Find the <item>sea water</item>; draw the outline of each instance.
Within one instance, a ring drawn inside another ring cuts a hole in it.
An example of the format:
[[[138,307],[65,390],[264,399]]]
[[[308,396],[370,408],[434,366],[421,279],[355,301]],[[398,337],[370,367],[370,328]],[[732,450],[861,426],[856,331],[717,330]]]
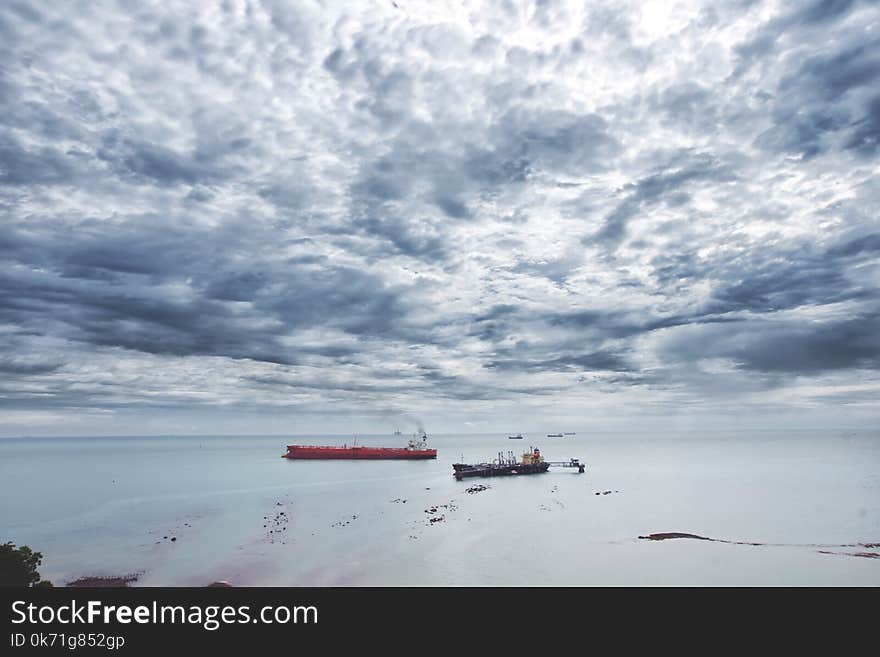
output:
[[[560,438],[525,435],[524,440],[508,440],[505,435],[430,435],[439,458],[425,461],[292,461],[280,458],[288,443],[351,444],[352,436],[203,436],[0,439],[0,539],[43,552],[42,576],[61,584],[83,576],[139,575],[135,585],[204,585],[219,579],[238,585],[278,586],[445,585],[484,586],[557,585],[880,585],[880,550],[862,545],[880,542],[880,434],[838,432],[683,433],[666,435],[580,432]],[[534,444],[551,462],[578,458],[587,464],[586,472],[553,468],[546,474],[455,481],[451,463],[487,461],[511,449],[517,455]],[[679,531],[717,540],[645,540],[638,536]],[[400,436],[359,436],[358,444],[396,446]]]

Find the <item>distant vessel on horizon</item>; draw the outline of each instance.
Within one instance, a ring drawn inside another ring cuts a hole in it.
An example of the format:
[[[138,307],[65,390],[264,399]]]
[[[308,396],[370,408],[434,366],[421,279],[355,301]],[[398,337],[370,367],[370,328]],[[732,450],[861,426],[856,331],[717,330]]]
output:
[[[521,434],[517,434],[515,435],[510,435],[509,434],[508,439],[523,439],[523,437]]]
[[[546,435],[548,436],[546,437],[563,437],[563,434],[561,433],[551,433]]]

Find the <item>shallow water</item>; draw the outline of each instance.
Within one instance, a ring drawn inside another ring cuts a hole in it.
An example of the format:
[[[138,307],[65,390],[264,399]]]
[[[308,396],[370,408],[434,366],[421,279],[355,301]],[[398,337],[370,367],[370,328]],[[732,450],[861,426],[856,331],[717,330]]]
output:
[[[352,437],[266,437],[30,438],[0,439],[0,540],[29,545],[44,554],[41,575],[60,584],[80,576],[141,573],[137,585],[202,585],[221,578],[240,585],[746,585],[880,585],[880,560],[852,554],[880,552],[856,544],[880,542],[880,435],[765,432],[747,435],[686,433],[651,437],[607,433],[510,441],[503,435],[431,435],[430,444],[438,449],[437,461],[290,461],[280,458],[287,442],[341,444]],[[453,462],[490,460],[500,451],[520,452],[535,442],[549,461],[579,458],[589,464],[585,475],[563,469],[533,476],[456,481],[451,475]],[[681,539],[649,542],[637,536],[660,532],[686,532],[717,539],[768,544],[755,546]],[[400,437],[359,437],[361,445],[395,445]],[[479,482],[490,489],[471,494],[465,490]]]

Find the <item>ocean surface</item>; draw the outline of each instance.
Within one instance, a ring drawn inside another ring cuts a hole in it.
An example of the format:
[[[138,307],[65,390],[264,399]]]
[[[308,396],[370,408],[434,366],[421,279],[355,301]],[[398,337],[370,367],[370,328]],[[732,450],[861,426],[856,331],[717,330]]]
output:
[[[351,444],[352,436],[0,438],[0,540],[28,545],[44,554],[41,574],[59,585],[82,576],[138,574],[136,585],[204,585],[219,579],[238,585],[278,586],[447,585],[482,586],[563,585],[880,585],[880,522],[880,435],[843,432],[684,433],[652,436],[583,432],[561,438],[529,436],[515,442],[504,435],[429,435],[429,444],[439,450],[436,461],[291,461],[280,458],[287,444]],[[587,473],[554,469],[539,475],[455,481],[451,463],[492,460],[500,450],[520,453],[531,445],[539,446],[547,460],[578,458],[587,463]],[[405,442],[394,436],[359,436],[359,445],[397,445]],[[638,536],[673,532],[693,534],[712,539],[645,540]],[[476,485],[489,486],[485,491],[467,492]]]

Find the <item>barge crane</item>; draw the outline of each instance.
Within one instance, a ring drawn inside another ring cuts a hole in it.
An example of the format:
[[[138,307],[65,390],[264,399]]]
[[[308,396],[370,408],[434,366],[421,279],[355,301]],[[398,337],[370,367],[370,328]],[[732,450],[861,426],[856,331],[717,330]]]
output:
[[[580,463],[578,459],[571,459],[567,461],[550,462],[545,460],[537,446],[524,453],[518,462],[510,450],[506,456],[499,452],[497,459],[490,463],[469,464],[461,463],[453,463],[454,477],[459,480],[465,477],[489,477],[511,475],[546,473],[551,466],[570,468],[576,468],[579,473],[585,473],[585,464]]]

